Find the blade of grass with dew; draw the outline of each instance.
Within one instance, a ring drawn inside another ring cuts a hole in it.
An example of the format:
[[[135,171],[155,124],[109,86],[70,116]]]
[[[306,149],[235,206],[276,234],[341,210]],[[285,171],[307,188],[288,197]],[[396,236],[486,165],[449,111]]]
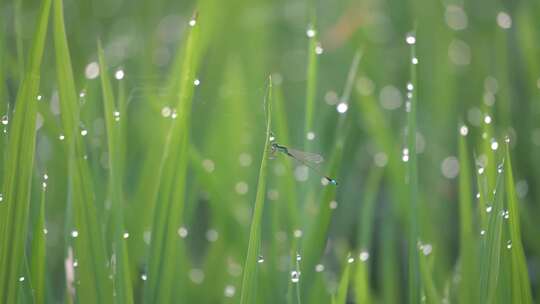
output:
[[[459,244],[459,269],[461,279],[459,283],[459,299],[460,303],[473,303],[476,298],[475,294],[478,290],[478,281],[475,269],[475,265],[477,265],[476,257],[476,239],[473,232],[472,192],[471,185],[471,179],[472,173],[470,168],[469,151],[468,152],[466,137],[468,130],[466,126],[462,125],[459,132],[458,139],[459,147],[458,151],[459,159],[459,184],[458,188],[459,196],[459,217],[460,221]]]
[[[253,294],[256,288],[257,257],[260,245],[262,216],[266,194],[267,167],[271,128],[272,108],[272,81],[269,77],[267,97],[265,97],[267,122],[266,131],[266,136],[259,173],[256,196],[255,205],[253,211],[252,220],[250,228],[249,242],[245,260],[245,265],[243,271],[242,285],[240,303],[245,304],[251,303],[255,296]]]
[[[90,171],[85,157],[86,151],[78,130],[79,120],[79,107],[68,44],[64,25],[63,4],[62,0],[54,0],[54,9],[53,28],[60,107],[62,123],[66,140],[67,148],[68,173],[70,182],[69,200],[73,202],[74,226],[78,233],[77,237],[73,238],[74,252],[78,260],[77,275],[77,298],[80,303],[110,303],[112,299],[111,285],[108,276],[107,261],[102,228],[98,220],[93,189],[93,184]]]
[[[4,173],[3,196],[3,202],[0,206],[0,240],[3,248],[0,253],[0,267],[2,271],[0,275],[0,301],[6,303],[16,303],[19,292],[19,283],[17,279],[22,269],[24,261],[31,188],[31,181],[35,152],[36,137],[35,126],[37,106],[36,99],[39,90],[41,65],[45,45],[51,1],[45,0],[41,2],[40,12],[38,17],[27,69],[17,94],[16,107],[8,141],[6,165]]]
[[[122,172],[123,164],[121,160],[120,147],[122,143],[120,124],[116,123],[114,94],[111,85],[104,56],[104,52],[100,41],[98,41],[98,55],[100,71],[106,131],[107,136],[109,175],[109,191],[111,204],[112,222],[112,249],[115,256],[114,285],[115,299],[116,303],[133,303],[133,291],[132,289],[126,240],[124,236],[125,231],[123,214],[124,204],[122,184]]]
[[[418,225],[419,221],[418,215],[419,211],[418,198],[418,189],[416,141],[416,118],[417,96],[418,88],[417,83],[416,68],[417,64],[412,61],[416,60],[416,47],[414,43],[410,47],[411,51],[410,60],[410,81],[414,90],[411,90],[412,96],[410,99],[410,109],[407,116],[407,146],[409,153],[409,160],[407,164],[406,171],[408,183],[409,199],[408,214],[409,212],[408,229],[408,277],[409,303],[419,303],[421,286],[419,270],[419,264],[417,250],[417,243],[419,235]]]
[[[167,132],[160,171],[161,178],[158,200],[153,213],[152,236],[150,248],[148,278],[145,293],[145,303],[169,303],[173,294],[173,287],[178,293],[180,284],[175,284],[174,279],[177,271],[176,267],[182,268],[186,262],[183,258],[184,244],[178,241],[177,229],[182,224],[186,185],[186,179],[189,155],[188,154],[192,103],[194,92],[194,82],[198,68],[200,55],[199,40],[200,25],[196,14],[189,22],[190,26],[188,32],[183,55],[181,67],[171,73],[170,79],[178,79],[178,84],[173,88],[178,90],[176,107],[174,107],[179,116],[171,122],[172,124]]]
[[[519,205],[514,182],[513,172],[509,149],[510,149],[508,140],[505,140],[505,182],[509,217],[508,222],[511,244],[511,267],[512,303],[532,303],[532,299],[527,266],[521,236],[520,226]]]
[[[432,304],[437,304],[441,303],[441,299],[437,291],[433,277],[430,262],[434,262],[429,260],[430,254],[422,252],[422,249],[416,252],[419,256],[419,267],[423,289],[425,293],[426,299],[425,303]]]
[[[347,302],[348,289],[349,289],[350,274],[351,262],[347,261],[346,261],[344,269],[339,283],[336,296],[335,301],[336,304],[346,304]]]
[[[481,242],[480,257],[483,257],[480,261],[480,299],[479,303],[493,303],[497,288],[497,284],[501,262],[501,247],[503,227],[503,217],[499,215],[503,208],[503,200],[504,192],[502,175],[498,177],[496,184],[495,193],[493,196],[493,204],[489,212],[487,229],[484,235],[481,236]]]
[[[34,227],[32,237],[30,263],[30,276],[35,302],[36,303],[45,303],[45,280],[46,272],[45,274],[46,266],[46,242],[45,237],[47,233],[45,225],[45,209],[47,180],[45,178],[42,185],[41,197],[39,205],[39,211],[36,219],[34,222]]]

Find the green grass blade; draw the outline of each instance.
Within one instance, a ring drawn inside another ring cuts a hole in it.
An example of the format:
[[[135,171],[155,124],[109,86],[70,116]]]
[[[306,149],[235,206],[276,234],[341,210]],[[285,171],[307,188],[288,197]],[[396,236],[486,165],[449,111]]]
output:
[[[35,222],[32,236],[32,240],[30,262],[30,273],[35,302],[38,303],[45,303],[45,280],[46,272],[45,274],[46,264],[46,240],[45,213],[46,191],[46,180],[43,184],[37,219]]]
[[[424,288],[426,299],[426,303],[432,304],[436,304],[441,303],[440,297],[438,292],[437,292],[430,265],[429,257],[429,253],[427,254],[424,253],[422,249],[418,252],[419,258],[419,265],[422,284]]]
[[[509,215],[508,224],[510,233],[511,247],[511,267],[512,303],[532,303],[532,299],[527,266],[522,241],[520,227],[519,204],[516,192],[509,149],[509,144],[508,141],[505,145],[505,186],[507,197],[507,202]]]
[[[310,150],[308,145],[309,143],[306,136],[307,132],[313,132],[313,125],[315,102],[317,91],[317,85],[318,57],[316,50],[318,42],[318,35],[315,22],[316,18],[314,13],[312,13],[311,22],[307,31],[309,40],[308,43],[308,61],[306,74],[307,74],[306,92],[305,109],[305,123],[303,136],[304,140],[304,148],[306,151]]]
[[[102,229],[98,221],[91,173],[84,155],[86,154],[83,141],[79,135],[78,128],[80,120],[79,115],[79,106],[73,74],[71,60],[64,26],[63,5],[62,0],[54,0],[54,39],[58,85],[62,123],[66,140],[68,155],[68,166],[70,182],[70,198],[73,202],[74,220],[74,228],[79,232],[78,237],[73,240],[74,246],[74,253],[79,265],[76,273],[78,284],[76,290],[76,294],[80,303],[105,303],[113,301],[110,281],[108,277],[107,261]]]
[[[487,229],[481,237],[481,244],[480,255],[482,258],[480,264],[480,303],[493,303],[495,295],[497,291],[497,284],[501,266],[501,255],[503,227],[503,218],[500,213],[503,211],[504,183],[500,175],[496,183],[495,193],[493,196],[493,202],[488,217],[488,224]],[[480,212],[488,212],[485,210],[480,210]]]
[[[109,173],[109,190],[111,202],[111,211],[113,219],[112,237],[113,243],[112,248],[115,255],[115,299],[116,303],[133,303],[133,297],[126,240],[123,235],[125,231],[124,226],[123,209],[124,205],[122,183],[122,171],[123,164],[121,160],[120,147],[122,142],[120,124],[117,123],[115,113],[115,100],[108,73],[101,42],[98,42],[98,55],[100,67],[101,83],[103,98],[105,121],[107,134]]]
[[[271,128],[272,108],[272,81],[270,77],[268,85],[266,100],[266,115],[267,119],[266,132],[266,136],[259,173],[255,204],[250,229],[249,242],[244,265],[240,303],[243,304],[253,303],[255,297],[254,293],[256,289],[257,258],[260,246],[262,217],[266,195],[267,167]]]
[[[340,280],[335,301],[336,304],[346,304],[347,302],[347,296],[349,287],[350,275],[351,262],[347,261],[345,265],[345,267]],[[348,259],[353,259],[349,257]]]
[[[461,126],[460,133],[458,140],[459,144],[459,216],[460,214],[459,263],[460,274],[461,279],[459,283],[459,297],[460,303],[473,303],[476,298],[475,294],[478,290],[478,285],[477,272],[475,271],[476,259],[476,239],[473,232],[473,222],[472,201],[471,176],[473,176],[470,168],[471,164],[469,158],[469,152],[467,147],[466,134],[468,130],[466,126]]]
[[[27,71],[17,93],[16,109],[13,119],[8,142],[7,159],[4,175],[3,194],[3,202],[0,206],[0,234],[2,245],[0,256],[0,301],[6,303],[16,303],[19,292],[18,278],[22,269],[25,252],[25,243],[27,236],[27,229],[31,187],[31,178],[33,170],[36,137],[35,126],[37,106],[36,99],[39,89],[41,64],[46,38],[51,0],[46,0],[42,2],[34,36]]]
[[[200,28],[199,21],[195,16],[191,21],[192,25],[189,30],[184,50],[181,68],[177,67],[171,74],[170,79],[178,79],[177,103],[175,107],[179,117],[174,119],[166,137],[161,166],[161,184],[157,204],[155,205],[149,261],[148,280],[145,293],[145,302],[150,303],[169,303],[173,294],[173,289],[178,289],[178,285],[174,283],[177,267],[182,268],[184,260],[178,256],[182,253],[183,244],[178,242],[177,230],[183,219],[187,169],[189,157],[188,152],[192,102],[194,91],[194,82],[198,68],[198,62],[201,50],[198,45]]]
[[[409,159],[407,166],[407,177],[409,189],[409,214],[408,227],[409,231],[408,242],[408,257],[409,303],[419,303],[421,286],[420,280],[418,254],[417,253],[417,243],[419,235],[418,222],[419,224],[418,183],[416,141],[416,135],[417,131],[416,124],[416,114],[418,89],[416,71],[416,64],[412,62],[416,59],[416,47],[413,43],[411,46],[410,81],[414,90],[411,90],[412,96],[410,99],[410,109],[408,113],[407,132],[407,144]]]

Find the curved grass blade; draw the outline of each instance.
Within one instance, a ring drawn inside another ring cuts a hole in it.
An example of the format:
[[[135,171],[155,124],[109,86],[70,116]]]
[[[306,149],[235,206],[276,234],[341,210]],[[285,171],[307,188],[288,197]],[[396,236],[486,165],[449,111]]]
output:
[[[0,252],[0,302],[7,303],[18,303],[19,288],[17,279],[20,275],[24,261],[31,187],[31,181],[35,152],[35,145],[36,137],[35,126],[37,106],[36,99],[38,93],[40,81],[40,72],[47,31],[51,0],[43,0],[41,6],[26,73],[17,93],[16,108],[8,142],[7,159],[4,173],[3,196],[4,203],[0,205],[0,233],[2,248]]]
[[[243,274],[240,304],[254,303],[257,278],[256,279],[257,265],[257,258],[260,245],[261,235],[262,216],[266,194],[267,167],[268,157],[268,148],[270,143],[272,107],[272,81],[270,77],[268,85],[268,90],[266,98],[267,110],[267,117],[266,136],[260,168],[254,209],[252,219],[248,246]]]
[[[91,174],[88,164],[84,156],[86,152],[83,142],[78,132],[78,127],[80,122],[79,107],[68,44],[64,25],[63,4],[62,0],[54,0],[54,39],[61,117],[65,135],[68,155],[69,197],[73,204],[74,218],[74,227],[78,232],[78,237],[73,239],[74,252],[79,264],[76,275],[77,279],[76,295],[79,303],[112,303],[112,293],[110,281],[108,277],[107,261],[102,228],[98,220]]]

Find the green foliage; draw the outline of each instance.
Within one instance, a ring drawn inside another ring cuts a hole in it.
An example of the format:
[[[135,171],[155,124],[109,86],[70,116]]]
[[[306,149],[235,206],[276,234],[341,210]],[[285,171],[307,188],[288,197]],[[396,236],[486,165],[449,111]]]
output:
[[[537,226],[540,140],[539,4],[533,1],[495,4],[446,2],[318,1],[112,1],[14,0],[0,3],[0,302],[5,303],[403,303],[533,303],[538,291],[540,240]],[[272,142],[321,156],[306,154],[310,167],[272,148]],[[325,176],[337,179],[337,185],[326,183]]]

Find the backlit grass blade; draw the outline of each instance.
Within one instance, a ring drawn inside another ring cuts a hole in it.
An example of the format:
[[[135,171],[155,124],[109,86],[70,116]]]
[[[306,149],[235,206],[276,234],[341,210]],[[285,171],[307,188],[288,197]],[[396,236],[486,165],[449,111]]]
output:
[[[45,179],[42,185],[41,199],[39,205],[39,210],[36,218],[34,222],[34,226],[32,236],[30,263],[30,276],[35,302],[36,303],[45,303],[45,293],[46,261],[46,246],[45,239],[47,232],[45,225],[45,213],[46,191],[47,184]]]
[[[163,153],[160,174],[160,189],[153,216],[152,234],[148,270],[148,279],[145,292],[145,303],[169,303],[173,294],[181,287],[179,283],[175,285],[175,277],[179,267],[181,270],[185,261],[182,257],[183,243],[179,242],[177,231],[182,223],[186,190],[186,178],[189,157],[188,153],[192,103],[194,92],[194,82],[198,68],[198,63],[201,51],[198,44],[200,27],[196,14],[190,22],[184,49],[181,67],[171,71],[170,79],[177,79],[179,83],[173,87],[178,90],[175,94],[177,103],[174,108],[178,114],[167,131]]]
[[[77,96],[69,50],[64,25],[63,5],[62,0],[54,0],[54,31],[54,39],[60,108],[61,115],[67,147],[67,154],[69,185],[69,198],[72,202],[74,215],[74,229],[78,231],[77,237],[73,239],[74,255],[78,262],[76,277],[78,283],[76,287],[76,295],[79,303],[110,303],[112,299],[111,283],[108,277],[107,261],[102,228],[97,216],[95,201],[94,187],[89,167],[85,155],[86,154],[84,144],[78,130],[80,121],[79,112],[79,100]]]
[[[266,128],[266,137],[262,155],[257,186],[256,198],[252,216],[248,247],[245,259],[242,282],[240,303],[243,304],[253,303],[255,296],[255,292],[257,284],[257,257],[260,249],[262,216],[266,197],[266,188],[268,155],[271,130],[272,106],[272,81],[270,77],[268,84],[267,93],[265,98],[267,123]]]
[[[24,262],[31,188],[31,180],[34,162],[36,137],[35,126],[37,106],[36,99],[39,90],[41,65],[45,45],[51,0],[44,0],[41,5],[37,21],[28,64],[17,93],[16,108],[12,122],[8,143],[7,157],[4,174],[3,195],[3,201],[0,207],[0,240],[1,244],[0,261],[0,302],[7,303],[18,303],[19,285],[18,278],[21,274],[22,268]]]
[[[511,246],[511,250],[510,254],[511,258],[511,280],[512,290],[511,294],[513,303],[532,303],[532,299],[529,279],[527,265],[523,248],[520,227],[519,203],[516,192],[509,149],[509,144],[507,141],[504,146],[505,146],[505,186],[507,197],[507,203],[509,216],[508,223],[510,234]]]
[[[102,90],[108,150],[109,178],[109,191],[111,203],[112,225],[112,246],[115,257],[114,285],[116,298],[116,303],[133,303],[131,280],[129,268],[129,261],[126,241],[124,237],[124,219],[123,214],[124,206],[123,191],[122,187],[123,165],[120,154],[122,141],[121,134],[121,127],[117,120],[120,117],[115,109],[115,101],[105,61],[103,49],[100,42],[98,40],[98,55],[100,67],[101,85]]]
[[[417,250],[417,243],[419,235],[419,227],[418,229],[419,218],[418,189],[416,139],[416,115],[418,88],[417,84],[416,67],[418,61],[416,57],[416,47],[414,43],[410,47],[411,51],[410,60],[410,82],[412,85],[412,90],[408,90],[413,94],[409,101],[410,105],[407,117],[407,149],[409,158],[406,169],[409,197],[408,214],[409,212],[408,229],[408,263],[409,303],[419,303],[421,286],[420,280],[419,265]]]
[[[459,211],[460,218],[459,249],[459,267],[461,279],[459,283],[459,297],[460,303],[473,303],[476,298],[475,294],[478,290],[478,286],[477,271],[475,271],[476,263],[476,238],[473,232],[473,223],[472,200],[471,177],[473,174],[470,167],[469,152],[467,148],[466,136],[468,132],[468,128],[464,125],[460,127],[460,134],[458,139],[459,145]]]

